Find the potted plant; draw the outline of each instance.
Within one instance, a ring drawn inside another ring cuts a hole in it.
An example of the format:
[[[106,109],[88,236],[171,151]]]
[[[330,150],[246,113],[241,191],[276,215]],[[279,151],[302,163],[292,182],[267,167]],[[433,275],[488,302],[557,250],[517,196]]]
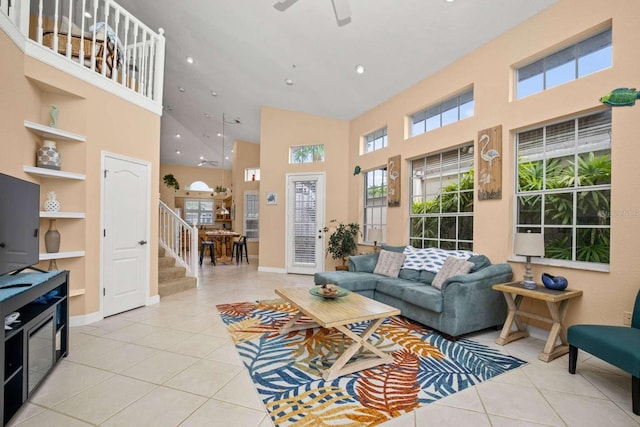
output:
[[[346,264],[348,257],[356,252],[357,248],[357,237],[360,233],[360,225],[357,223],[344,224],[334,219],[330,221],[330,224],[337,223],[337,225],[324,227],[323,232],[329,232],[332,228],[334,230],[329,237],[327,249],[327,254],[331,254],[333,259],[342,259],[342,265],[336,266],[336,270],[347,270],[348,268]]]
[[[178,191],[180,187],[178,182],[174,176],[173,174],[167,174],[163,177],[163,181],[166,186],[170,188],[174,188],[174,190]]]

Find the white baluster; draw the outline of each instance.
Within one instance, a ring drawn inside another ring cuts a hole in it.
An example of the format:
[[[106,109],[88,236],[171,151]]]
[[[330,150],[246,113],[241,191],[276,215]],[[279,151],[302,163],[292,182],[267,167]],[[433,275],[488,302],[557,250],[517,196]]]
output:
[[[137,19],[134,23],[134,36],[133,47],[134,45],[133,54],[133,59],[134,71],[132,81],[132,86],[137,93],[139,91],[139,87],[137,86],[137,82],[140,71],[140,67],[138,65],[138,46],[137,42],[138,38],[138,24]],[[137,68],[138,73],[134,73]]]
[[[124,33],[123,54],[124,55],[123,62],[123,83],[125,87],[129,87],[129,73],[130,75],[129,66],[129,54],[128,35],[130,23],[129,20],[129,15],[127,14],[125,18],[125,29]]]
[[[156,58],[154,74],[153,79],[154,83],[153,100],[160,104],[162,103],[163,95],[163,75],[164,71],[165,49],[165,45],[166,41],[163,28],[159,28],[158,33],[159,35],[155,44]]]
[[[97,18],[98,4],[98,0],[93,0],[93,25],[91,49],[91,70],[94,71],[96,70],[96,30]]]
[[[55,0],[54,22],[53,43],[53,48],[54,52],[58,52],[58,15],[59,1]]]
[[[39,5],[37,35],[37,41],[39,45],[42,45],[43,31],[43,18],[42,20],[43,12],[43,0],[39,0]]]
[[[67,35],[66,40],[67,38],[66,49],[66,56],[68,59],[72,59],[72,45],[71,40],[72,42],[71,29],[72,11],[73,4],[72,0],[69,0],[69,9],[67,23]]]
[[[85,22],[86,6],[86,0],[82,0],[81,21],[81,33],[80,40],[79,61],[80,65],[84,65],[84,56],[85,58],[84,51]]]

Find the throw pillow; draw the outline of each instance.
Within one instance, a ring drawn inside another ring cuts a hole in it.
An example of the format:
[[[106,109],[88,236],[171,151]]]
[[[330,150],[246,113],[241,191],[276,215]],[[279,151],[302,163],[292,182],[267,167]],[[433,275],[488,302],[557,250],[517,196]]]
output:
[[[446,280],[454,276],[468,273],[474,265],[473,263],[456,257],[451,256],[446,258],[444,264],[440,270],[436,275],[431,285],[435,288],[440,289]]]
[[[374,272],[376,274],[397,278],[400,270],[402,266],[406,256],[402,253],[392,252],[391,251],[381,250]]]
[[[454,257],[466,260],[467,259],[476,254],[470,251],[458,250],[447,250],[436,248],[428,248],[420,249],[409,246],[407,246],[404,252],[406,256],[405,262],[403,268],[418,270],[425,270],[435,274],[439,272],[443,265],[447,257]]]

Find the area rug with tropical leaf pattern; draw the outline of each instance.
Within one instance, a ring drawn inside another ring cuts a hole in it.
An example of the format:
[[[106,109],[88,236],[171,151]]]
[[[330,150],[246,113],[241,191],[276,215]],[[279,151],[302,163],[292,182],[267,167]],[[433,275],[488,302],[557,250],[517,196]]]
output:
[[[277,300],[217,305],[218,310],[266,408],[276,426],[315,426],[336,425],[365,426],[376,425],[523,365],[525,362],[468,339],[449,341],[440,334],[400,316],[388,318],[369,340],[379,348],[393,355],[394,362],[327,381],[323,380],[322,374],[351,343],[351,339],[334,329],[314,328],[281,335],[277,331],[298,311],[284,300]],[[370,322],[352,324],[349,328],[360,333]],[[368,355],[359,353],[353,359]]]

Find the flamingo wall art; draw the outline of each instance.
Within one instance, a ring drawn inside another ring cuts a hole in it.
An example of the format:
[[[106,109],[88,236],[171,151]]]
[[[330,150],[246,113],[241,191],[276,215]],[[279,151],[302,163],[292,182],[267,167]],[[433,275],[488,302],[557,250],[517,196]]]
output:
[[[484,200],[501,199],[502,181],[502,127],[501,125],[483,130],[478,133],[478,146],[476,151],[479,157],[477,162],[478,176],[478,196],[479,200]]]
[[[401,155],[388,158],[387,171],[388,182],[387,201],[387,207],[395,207],[400,206],[401,186],[401,182],[400,178],[401,174]]]

